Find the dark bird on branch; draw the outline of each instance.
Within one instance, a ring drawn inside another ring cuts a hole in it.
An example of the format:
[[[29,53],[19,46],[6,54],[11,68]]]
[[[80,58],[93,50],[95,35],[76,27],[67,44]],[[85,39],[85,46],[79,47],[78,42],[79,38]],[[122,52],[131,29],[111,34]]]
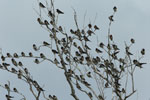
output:
[[[59,10],[60,9],[56,9],[57,13],[59,14],[63,14],[65,13]]]
[[[46,8],[40,1],[39,6],[42,8]]]

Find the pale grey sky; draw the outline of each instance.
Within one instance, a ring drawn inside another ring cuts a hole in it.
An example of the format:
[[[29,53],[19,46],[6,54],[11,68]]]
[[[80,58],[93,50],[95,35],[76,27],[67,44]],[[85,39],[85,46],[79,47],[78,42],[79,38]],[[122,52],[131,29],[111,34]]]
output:
[[[79,23],[80,23],[82,28],[84,14],[87,12],[86,18],[86,22],[93,21],[97,14],[97,18],[95,24],[99,25],[101,29],[100,32],[99,38],[106,38],[107,31],[109,22],[108,17],[112,14],[112,10],[113,6],[118,6],[118,11],[115,16],[115,21],[112,25],[111,31],[114,35],[117,42],[118,40],[120,45],[124,45],[124,41],[129,41],[131,37],[136,39],[136,43],[133,49],[138,53],[142,49],[140,48],[145,48],[147,52],[143,61],[150,62],[150,32],[149,28],[150,24],[150,5],[149,7],[150,1],[148,0],[81,0],[55,0],[56,8],[62,9],[66,13],[60,17],[60,23],[64,25],[68,31],[70,27],[74,27],[73,22],[73,13],[72,6],[77,11]],[[0,46],[4,53],[9,52],[14,53],[12,52],[17,52],[26,51],[24,52],[32,51],[32,44],[35,43],[40,44],[44,40],[48,40],[48,32],[41,28],[41,27],[36,21],[38,16],[33,9],[34,8],[38,10],[38,5],[36,0],[1,0],[0,7]],[[62,98],[65,100],[70,100],[73,98],[69,96],[69,90],[64,90],[69,86],[65,84],[64,79],[62,75],[54,75],[62,71],[52,68],[48,67],[50,66],[55,67],[49,63],[45,62],[38,66],[34,64],[30,60],[26,60],[30,63],[25,63],[33,73],[34,78],[39,80],[42,86],[44,83],[45,87],[50,84],[49,89],[48,89],[50,93],[58,94],[58,98]],[[150,72],[150,68],[148,63],[143,69],[139,70],[137,68],[136,75],[136,81],[135,79],[136,89],[139,91],[130,100],[144,100],[148,100],[150,97],[149,93],[150,91],[150,78],[149,80]],[[2,71],[0,71],[1,75],[0,76],[0,83],[6,83],[10,79],[14,77],[13,75]],[[13,80],[11,81],[18,85],[18,87],[27,89],[18,84],[20,81]],[[47,80],[43,79],[46,76],[50,78],[54,77],[49,84]],[[4,97],[1,97],[2,90],[0,87],[0,99]],[[39,0],[44,3],[45,3],[45,0]],[[63,92],[67,91],[68,93],[67,95]],[[51,88],[55,86],[57,88]],[[47,71],[47,73],[44,72]]]

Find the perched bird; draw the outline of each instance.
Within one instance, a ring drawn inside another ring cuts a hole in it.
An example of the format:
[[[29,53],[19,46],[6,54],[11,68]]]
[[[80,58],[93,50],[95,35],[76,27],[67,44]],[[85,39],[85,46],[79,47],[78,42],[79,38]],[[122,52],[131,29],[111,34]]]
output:
[[[87,27],[92,28],[92,25],[90,24],[87,25],[89,26]]]
[[[144,55],[145,55],[145,51],[144,47],[141,51],[141,54]]]
[[[23,66],[22,62],[19,61],[18,64],[19,66]]]
[[[40,57],[43,58],[45,58],[45,55],[42,53],[40,53]]]
[[[53,96],[53,100],[58,100],[56,96],[54,94]]]
[[[132,42],[130,43],[135,43],[135,41],[132,37],[130,41]]]
[[[78,49],[81,54],[85,53],[87,52],[83,51],[83,49],[79,46],[78,45]]]
[[[102,42],[98,45],[102,48],[104,47],[104,44]]]
[[[85,44],[85,48],[89,50],[91,50],[91,48],[86,45],[88,44]]]
[[[9,69],[7,67],[11,65],[7,63],[2,63],[3,67],[7,70]]]
[[[99,30],[99,26],[98,28],[97,25],[94,25],[95,30]]]
[[[56,9],[57,13],[59,14],[63,14],[65,13],[59,10],[60,9]]]
[[[32,52],[29,52],[29,57],[33,57],[33,56]]]
[[[7,53],[7,57],[12,57],[10,53]]]
[[[51,11],[49,11],[48,14],[50,17],[53,17],[53,15]]]
[[[59,54],[57,53],[59,52],[53,49],[52,48],[52,52],[55,54]]]
[[[38,50],[36,45],[34,44],[33,43],[33,48],[36,52]]]
[[[76,86],[78,89],[82,89],[81,88],[78,82],[76,80]]]
[[[101,61],[99,57],[97,55],[96,58],[97,62],[100,62]]]
[[[112,41],[113,40],[113,36],[111,35],[109,35],[110,40]]]
[[[140,67],[141,69],[142,67],[142,65],[147,63],[141,63],[138,61],[134,59],[133,62],[135,65],[136,66]]]
[[[8,85],[9,84],[5,84],[5,87],[8,91],[10,89]]]
[[[5,57],[2,55],[1,57],[2,61],[5,61]]]
[[[15,88],[13,88],[14,93],[15,92],[17,92],[19,91]]]
[[[112,14],[110,17],[109,15],[109,20],[112,21],[114,21],[113,16]]]
[[[116,44],[112,44],[112,46],[115,51],[119,50],[119,49]]]
[[[13,54],[14,58],[18,58],[18,54],[16,53]]]
[[[115,13],[116,11],[117,13],[117,7],[115,5],[113,9]]]
[[[33,61],[37,64],[39,64],[40,63],[38,59],[36,59]]]
[[[15,68],[11,68],[11,72],[14,73],[18,72],[17,71]]]
[[[27,75],[28,73],[28,69],[26,68],[24,68],[24,71]]]
[[[91,75],[91,72],[89,72],[86,74],[89,78],[93,77]]]
[[[42,8],[46,8],[40,1],[39,6]]]
[[[81,56],[81,54],[77,51],[75,52],[76,56]]]
[[[91,36],[93,32],[94,35],[94,32],[90,30],[87,31],[87,32],[89,36]]]
[[[15,97],[9,95],[5,95],[7,99],[8,100],[12,100],[10,99]]]
[[[25,55],[25,53],[23,52],[21,52],[21,56],[24,57]]]
[[[44,20],[44,23],[47,27],[49,24],[50,23],[46,20]]]
[[[86,81],[84,79],[83,84],[88,87],[92,85],[90,84]]]
[[[55,58],[54,60],[54,64],[58,65],[59,64],[60,64],[58,60]]]
[[[73,42],[74,47],[77,47],[77,43],[75,42]]]
[[[91,92],[89,92],[88,95],[91,99],[93,97]]]
[[[11,60],[14,66],[18,66],[17,61],[16,63],[15,59],[12,58]]]
[[[44,41],[43,40],[43,45],[46,46],[50,45],[48,42]]]
[[[102,51],[97,48],[94,50],[98,53],[102,53]]]
[[[45,23],[40,20],[42,19],[38,18],[37,17],[37,21],[38,21],[40,25],[45,25]]]
[[[60,25],[58,29],[61,33],[63,30],[61,26]]]
[[[87,36],[83,36],[84,40],[86,41],[90,41]]]
[[[90,57],[85,57],[85,58],[87,62],[91,62]]]

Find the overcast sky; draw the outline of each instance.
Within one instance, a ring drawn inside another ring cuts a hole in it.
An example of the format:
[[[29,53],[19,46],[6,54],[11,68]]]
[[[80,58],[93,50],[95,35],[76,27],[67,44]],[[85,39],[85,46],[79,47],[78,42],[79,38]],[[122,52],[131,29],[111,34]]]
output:
[[[150,72],[150,68],[149,64],[150,60],[150,44],[149,46],[150,40],[150,5],[149,7],[150,1],[148,0],[55,0],[56,8],[63,10],[65,14],[60,17],[60,24],[63,24],[66,29],[69,29],[70,27],[74,27],[73,22],[73,12],[72,7],[77,11],[79,23],[80,23],[82,27],[84,15],[86,12],[86,18],[87,24],[89,21],[93,22],[96,15],[97,17],[95,23],[101,28],[99,38],[103,37],[106,38],[107,31],[109,22],[108,18],[113,12],[112,8],[117,5],[118,11],[115,16],[115,20],[112,26],[111,31],[114,35],[116,40],[120,45],[124,45],[124,41],[128,41],[132,38],[135,38],[136,42],[134,49],[137,54],[142,48],[146,48],[146,55],[144,61],[149,63],[142,69],[136,71],[136,89],[139,91],[135,94],[134,99],[132,97],[130,100],[145,100],[149,100],[150,96],[149,94],[150,90],[150,78],[149,80]],[[33,8],[38,9],[38,5],[36,0],[1,0],[0,7],[0,47],[2,48],[2,52],[6,53],[7,52],[17,52],[26,51],[24,52],[32,51],[32,44],[35,43],[40,44],[44,40],[48,40],[48,32],[41,28],[41,27],[36,21],[38,16],[35,12]],[[50,85],[57,88],[49,88],[50,93],[55,93],[66,100],[71,100],[72,98],[65,94],[63,94],[63,90],[69,86],[65,84],[62,75],[50,76],[49,75],[53,75],[60,70],[53,68],[49,68],[48,63],[50,66],[50,63],[45,62],[38,66],[32,63],[32,61],[26,60],[30,63],[26,63],[30,70],[32,70],[36,80],[37,78],[43,86],[42,82],[46,82],[44,78],[46,75],[50,78],[56,77],[52,81]],[[0,71],[1,75],[0,76],[0,83],[6,83],[13,75],[2,71]],[[17,84],[21,88],[17,82],[13,80],[11,81]],[[49,83],[45,83],[44,86],[49,85]],[[45,0],[41,0],[41,2],[45,3]],[[0,89],[0,95],[2,92],[0,87]],[[46,70],[48,69],[51,71]],[[62,83],[59,82],[62,81]],[[61,92],[60,90],[61,87]],[[69,94],[69,90],[68,91]]]

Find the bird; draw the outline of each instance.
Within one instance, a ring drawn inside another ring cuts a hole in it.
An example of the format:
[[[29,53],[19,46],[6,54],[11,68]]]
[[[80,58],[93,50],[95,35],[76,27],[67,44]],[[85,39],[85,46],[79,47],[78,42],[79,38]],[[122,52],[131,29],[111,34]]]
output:
[[[36,45],[34,44],[33,43],[33,48],[36,52],[38,50]]]
[[[18,72],[17,71],[15,68],[11,68],[11,72],[14,73]]]
[[[75,52],[76,56],[81,56],[81,54],[77,51]]]
[[[113,9],[115,13],[116,11],[117,13],[117,7],[115,5]]]
[[[147,63],[141,63],[135,59],[134,58],[133,63],[136,64],[134,65],[139,67],[142,68],[142,65]]]
[[[63,14],[65,13],[59,10],[60,9],[56,9],[57,13],[59,14]]]
[[[5,61],[5,57],[2,55],[1,57],[2,61]]]
[[[141,54],[144,55],[145,55],[145,51],[144,47],[141,51]]]
[[[18,62],[19,67],[20,66],[23,66],[22,62]]]
[[[10,99],[15,97],[9,95],[5,95],[7,99],[8,100],[12,100]]]
[[[104,47],[104,44],[102,42],[98,45],[102,48]]]
[[[11,60],[14,66],[18,66],[17,61],[16,63],[15,59],[12,58]]]
[[[25,55],[25,53],[23,52],[21,52],[21,56],[24,57]]]
[[[88,30],[87,33],[90,37],[91,36],[93,32],[94,35],[94,32],[90,30]]]
[[[49,24],[50,23],[46,20],[44,20],[44,23],[47,27]]]
[[[57,53],[59,52],[53,49],[52,48],[52,52],[55,54],[59,54]]]
[[[8,91],[10,89],[8,85],[9,84],[5,84],[5,87]]]
[[[38,18],[37,17],[37,21],[38,21],[40,25],[45,25],[45,23],[40,20],[42,19]]]
[[[7,53],[7,57],[12,57],[10,53]]]
[[[83,36],[83,39],[86,41],[90,41],[87,36]]]
[[[18,58],[18,54],[16,53],[13,54],[14,58]]]
[[[85,53],[87,52],[83,51],[83,49],[79,46],[78,45],[78,49],[81,54]]]
[[[42,8],[46,8],[40,1],[39,6]]]
[[[135,41],[132,37],[131,40],[130,40],[132,44],[136,42]]]
[[[97,48],[94,50],[98,53],[102,53],[102,51]]]
[[[60,32],[63,32],[63,30],[61,26],[59,26],[58,29]]]
[[[93,97],[91,92],[89,92],[88,95],[91,99]]]
[[[43,58],[45,58],[45,55],[42,53],[40,53],[40,57]]]
[[[89,78],[93,77],[91,75],[91,72],[89,72],[86,74]]]
[[[49,11],[48,14],[50,17],[53,17],[53,15],[51,11]]]
[[[89,26],[87,27],[92,28],[92,25],[90,24],[87,25]]]
[[[97,25],[94,25],[95,30],[99,30],[99,26],[98,28]]]
[[[36,59],[33,61],[37,64],[39,64],[40,63],[38,59]]]
[[[50,45],[48,42],[44,41],[43,40],[43,45],[46,46]]]
[[[113,36],[111,35],[109,35],[110,40],[112,41],[113,40]]]
[[[88,44],[85,44],[85,48],[89,50],[90,50],[92,49],[88,46],[86,45]]]
[[[13,88],[14,93],[15,92],[17,92],[19,91],[15,88]]]
[[[33,57],[33,56],[32,52],[29,52],[29,57]]]
[[[76,80],[76,86],[78,89],[82,89],[81,88],[78,82]]]
[[[109,20],[112,21],[114,21],[113,16],[112,14],[110,17],[109,15]]]

